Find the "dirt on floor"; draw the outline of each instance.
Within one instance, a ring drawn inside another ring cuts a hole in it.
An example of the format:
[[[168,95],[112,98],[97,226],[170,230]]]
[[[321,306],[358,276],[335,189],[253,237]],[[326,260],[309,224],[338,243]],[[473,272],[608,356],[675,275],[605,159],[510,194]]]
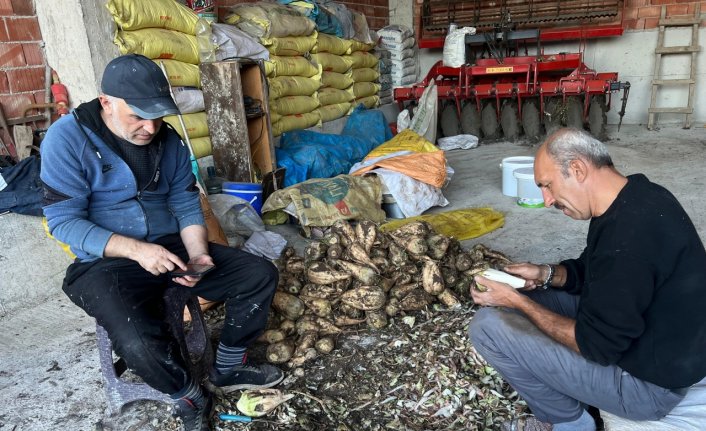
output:
[[[277,387],[295,396],[270,415],[247,424],[213,419],[214,430],[451,430],[496,429],[505,418],[526,414],[526,405],[474,351],[465,332],[475,309],[468,301],[458,310],[449,310],[438,304],[394,318],[384,330],[348,329],[336,338],[336,350],[306,363],[303,372],[287,369],[287,379]],[[150,431],[178,429],[178,422],[170,416],[170,406],[155,402],[136,402],[125,407],[119,416],[109,415],[95,343],[95,322],[72,304],[56,285],[54,296],[0,318],[0,431],[71,430]],[[456,173],[444,194],[452,205],[430,211],[490,206],[505,214],[505,226],[482,237],[461,243],[466,250],[479,241],[516,259],[555,263],[563,258],[577,256],[584,246],[587,223],[574,221],[551,209],[527,209],[518,207],[512,198],[501,195],[499,162],[504,157],[534,154],[535,147],[521,143],[499,142],[469,150],[450,151],[447,156]],[[703,167],[706,160],[702,126],[688,131],[672,127],[649,133],[643,126],[624,126],[619,133],[612,126],[608,146],[618,169],[625,174],[640,172],[672,191],[692,218],[703,240],[706,232]],[[216,413],[235,413],[239,392],[217,397]],[[222,311],[218,307],[205,313],[215,338],[218,334]],[[256,345],[250,358],[263,359],[265,345]],[[296,243],[296,231],[286,239]]]

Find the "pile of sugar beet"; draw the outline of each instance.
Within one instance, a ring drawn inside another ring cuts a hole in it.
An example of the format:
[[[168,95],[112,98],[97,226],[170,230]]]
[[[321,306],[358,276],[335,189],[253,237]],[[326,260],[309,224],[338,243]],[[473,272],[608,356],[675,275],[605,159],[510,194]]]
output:
[[[268,327],[258,341],[267,343],[266,358],[270,363],[283,364],[301,374],[304,363],[334,350],[337,335],[352,328],[367,327],[378,330],[387,327],[389,318],[425,309],[430,305],[438,302],[449,308],[459,307],[461,303],[470,301],[470,289],[474,287],[473,275],[490,267],[498,268],[510,262],[505,255],[479,244],[468,250],[463,250],[458,240],[436,233],[428,222],[414,221],[385,233],[372,221],[361,221],[353,225],[345,221],[337,221],[322,238],[308,244],[302,257],[297,255],[293,248],[287,246],[277,264],[280,274],[279,284],[274,297]]]

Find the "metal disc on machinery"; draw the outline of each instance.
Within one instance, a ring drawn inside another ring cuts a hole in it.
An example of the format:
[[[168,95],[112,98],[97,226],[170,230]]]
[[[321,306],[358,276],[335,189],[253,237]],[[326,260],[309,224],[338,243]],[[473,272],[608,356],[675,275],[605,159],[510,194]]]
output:
[[[550,135],[555,131],[562,127],[562,102],[560,97],[550,97],[546,102],[544,112],[545,112],[544,119],[544,124],[547,135]]]
[[[490,139],[495,139],[500,137],[500,130],[496,112],[494,100],[490,102],[485,104],[481,112],[482,130],[485,138]]]
[[[582,97],[575,96],[571,96],[566,99],[566,103],[565,110],[566,108],[565,126],[575,128],[583,131],[584,126],[583,115],[583,108]]]
[[[455,136],[461,134],[461,127],[457,112],[455,103],[448,103],[441,112],[440,119],[440,123],[442,134],[446,137],[451,136]]]
[[[461,114],[461,128],[464,134],[469,134],[480,138],[482,133],[481,128],[482,122],[480,113],[475,102],[472,100],[467,103],[463,106]]]
[[[539,107],[538,109],[537,101],[533,100],[525,100],[522,105],[522,118],[521,120],[524,131],[525,137],[530,140],[535,141],[539,140],[542,134],[542,127]]]
[[[589,107],[588,119],[590,131],[593,136],[600,140],[606,139],[607,135],[606,128],[607,120],[606,111],[607,109],[604,95],[598,95],[592,97]]]
[[[512,141],[517,140],[520,134],[520,123],[518,117],[518,106],[515,101],[505,100],[501,109],[501,120],[500,120],[503,133],[506,140],[510,140]]]

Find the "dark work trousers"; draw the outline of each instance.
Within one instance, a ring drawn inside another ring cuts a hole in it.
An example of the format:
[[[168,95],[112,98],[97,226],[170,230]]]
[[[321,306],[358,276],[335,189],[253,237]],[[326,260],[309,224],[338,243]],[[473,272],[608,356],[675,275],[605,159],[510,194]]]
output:
[[[578,419],[588,404],[630,420],[654,420],[662,418],[683,399],[684,393],[675,392],[636,378],[616,365],[603,366],[584,358],[580,354],[553,340],[542,332],[523,313],[503,308],[485,307],[477,311],[469,326],[470,337],[475,348],[503,377],[527,403],[536,417],[541,421],[557,424]],[[578,311],[579,297],[556,289],[550,289],[545,291],[531,291],[526,294],[536,302],[565,317],[575,318]]]
[[[268,313],[278,280],[278,272],[275,266],[267,260],[237,249],[209,243],[209,253],[215,264],[215,269],[208,273],[192,289],[173,282],[168,274],[154,276],[132,260],[121,258],[106,258],[91,262],[71,264],[67,270],[63,290],[73,302],[83,309],[107,330],[116,353],[125,360],[129,368],[155,389],[170,395],[179,392],[190,382],[188,368],[176,341],[172,336],[165,321],[163,298],[166,287],[189,289],[193,295],[212,301],[224,301],[226,315],[220,341],[228,347],[246,347],[262,333],[267,322]],[[187,263],[188,256],[179,235],[171,235],[155,240]]]

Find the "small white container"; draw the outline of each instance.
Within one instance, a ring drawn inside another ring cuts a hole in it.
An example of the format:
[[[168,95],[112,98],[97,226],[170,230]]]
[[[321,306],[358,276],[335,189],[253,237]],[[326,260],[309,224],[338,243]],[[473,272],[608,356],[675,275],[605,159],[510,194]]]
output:
[[[515,170],[513,174],[517,180],[518,196],[517,204],[523,207],[534,208],[540,208],[544,206],[544,203],[542,193],[540,189],[536,184],[534,178],[533,167],[524,167]]]
[[[513,175],[513,173],[516,169],[526,167],[532,167],[534,162],[534,157],[530,156],[516,156],[504,158],[499,166],[502,170],[502,192],[504,196],[517,197],[518,195],[518,181]]]

